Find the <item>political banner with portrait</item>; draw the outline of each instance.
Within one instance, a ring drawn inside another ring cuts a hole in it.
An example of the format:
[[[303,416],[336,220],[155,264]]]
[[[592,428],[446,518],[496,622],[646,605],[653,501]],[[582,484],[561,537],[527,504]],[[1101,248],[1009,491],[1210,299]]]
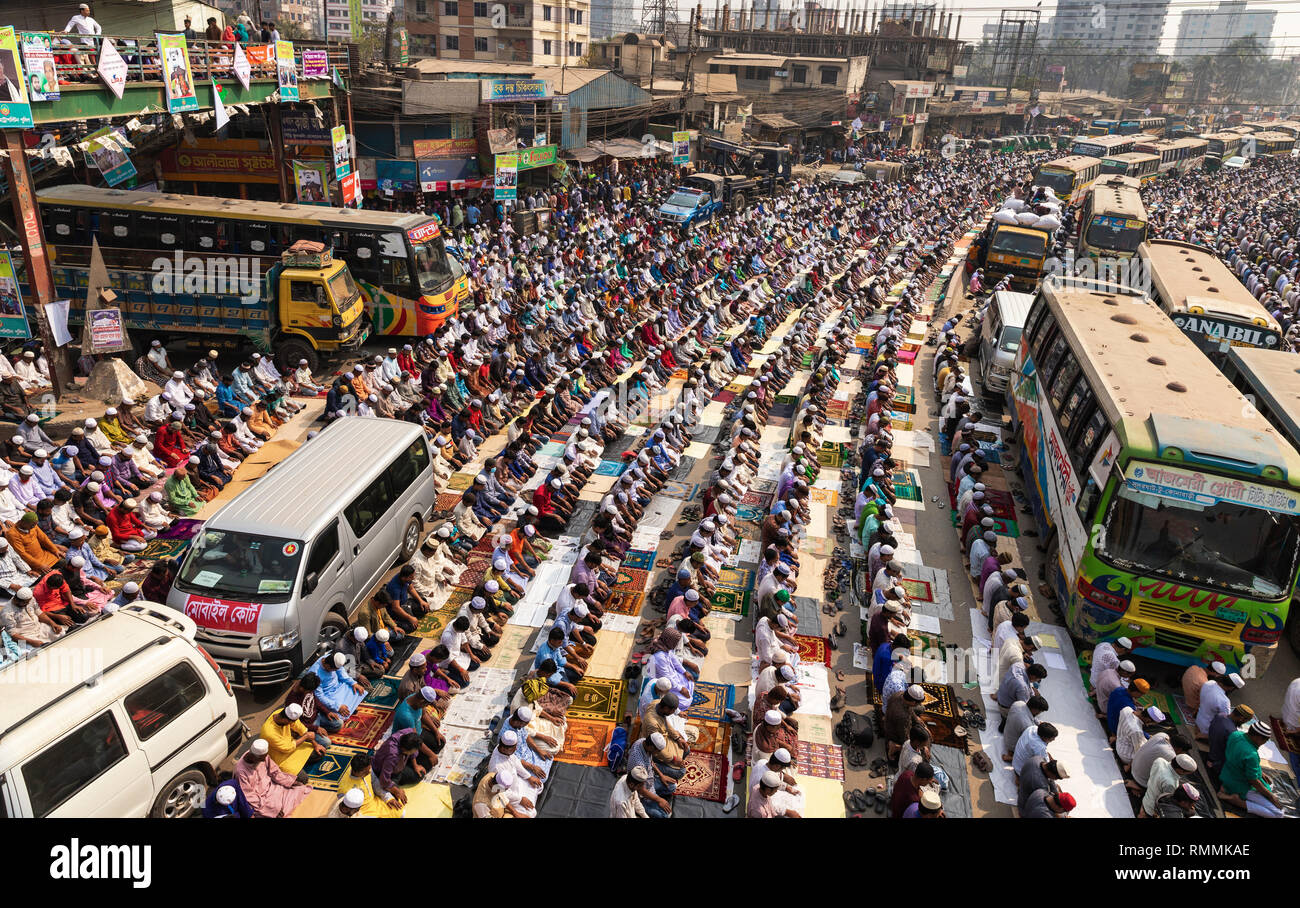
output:
[[[50,35],[24,32],[21,36],[22,55],[27,79],[29,98],[31,102],[60,100],[61,94],[58,79],[58,70],[52,47]]]
[[[34,124],[16,32],[11,25],[0,29],[0,128],[32,128]]]
[[[517,199],[518,155],[513,153],[495,155],[494,200],[512,200]]]
[[[0,251],[0,338],[10,339],[17,338],[25,339],[31,336],[30,327],[23,304],[10,253]]]
[[[297,66],[295,60],[293,42],[289,41],[278,41],[275,45],[275,53],[277,81],[279,87],[280,101],[298,101],[300,98]]]
[[[185,35],[157,33],[159,52],[163,73],[168,113],[174,113],[195,110],[199,107]]]
[[[325,168],[326,162],[315,162],[293,161],[293,168],[297,202],[303,204],[326,205],[330,204],[327,178]]]
[[[86,137],[86,156],[100,172],[109,186],[114,186],[137,175],[137,170],[130,157],[123,142],[126,138],[126,132],[120,127],[106,127]]]
[[[341,179],[351,173],[352,169],[348,138],[345,125],[338,125],[331,130],[331,142],[333,153],[333,162],[336,179]]]

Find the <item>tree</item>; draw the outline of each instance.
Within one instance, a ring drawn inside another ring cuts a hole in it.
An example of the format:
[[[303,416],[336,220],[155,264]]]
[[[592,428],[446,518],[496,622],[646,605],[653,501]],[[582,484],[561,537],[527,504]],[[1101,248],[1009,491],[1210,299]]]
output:
[[[314,30],[304,26],[303,24],[295,22],[286,22],[282,24],[277,24],[282,39],[292,41],[300,41],[317,40]]]

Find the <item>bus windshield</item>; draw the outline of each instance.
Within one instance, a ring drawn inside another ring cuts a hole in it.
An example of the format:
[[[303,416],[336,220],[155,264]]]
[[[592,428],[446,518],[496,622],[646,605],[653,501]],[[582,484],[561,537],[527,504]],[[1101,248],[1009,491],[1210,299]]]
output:
[[[294,588],[303,543],[259,535],[205,529],[197,537],[178,575],[177,584],[181,589],[217,597],[259,602],[287,599]]]
[[[412,244],[418,286],[422,293],[434,293],[444,291],[453,279],[453,273],[441,237],[439,237],[421,242]]]
[[[1110,505],[1096,547],[1100,558],[1140,574],[1157,575],[1262,599],[1282,599],[1289,593],[1300,535],[1300,523],[1295,518],[1261,509],[1223,502],[1206,506],[1148,495],[1121,485]]]
[[[1071,154],[1083,155],[1100,158],[1104,156],[1107,150],[1103,146],[1096,144],[1076,141],[1071,150]]]
[[[1035,185],[1049,187],[1060,199],[1068,199],[1073,191],[1075,174],[1069,171],[1044,169],[1040,171],[1035,181]]]
[[[1014,232],[1004,229],[996,232],[990,247],[991,251],[1003,254],[1034,258],[1041,257],[1044,253],[1046,245],[1046,238],[1043,234]]]
[[[1135,252],[1145,237],[1145,225],[1136,227],[1130,225],[1134,222],[1119,218],[1096,216],[1089,225],[1086,240],[1088,245],[1095,248],[1128,253]]]

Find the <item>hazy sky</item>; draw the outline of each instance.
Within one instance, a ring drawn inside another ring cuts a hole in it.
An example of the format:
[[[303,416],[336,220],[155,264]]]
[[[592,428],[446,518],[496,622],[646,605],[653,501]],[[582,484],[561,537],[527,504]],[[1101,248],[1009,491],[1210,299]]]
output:
[[[979,42],[983,24],[997,20],[1002,9],[1031,8],[1034,2],[1009,2],[1001,5],[993,0],[941,0],[945,8],[962,17],[960,37],[971,42]],[[1276,51],[1290,55],[1300,55],[1300,0],[1255,0],[1247,4],[1249,10],[1273,10],[1278,13],[1273,39]],[[1162,43],[1162,51],[1172,51],[1178,27],[1178,20],[1185,9],[1213,9],[1218,1],[1194,2],[1190,0],[1171,0]],[[879,10],[883,0],[820,0],[826,5],[843,9],[867,7]],[[682,21],[686,20],[694,3],[677,0]],[[1053,15],[1056,4],[1055,0],[1043,0],[1041,7],[1045,16]],[[705,22],[712,15],[715,5],[712,0],[703,3]],[[742,4],[747,8],[751,0],[733,0],[732,7]],[[782,7],[788,9],[793,5],[789,0],[782,0]],[[762,10],[765,0],[758,0],[758,8]]]

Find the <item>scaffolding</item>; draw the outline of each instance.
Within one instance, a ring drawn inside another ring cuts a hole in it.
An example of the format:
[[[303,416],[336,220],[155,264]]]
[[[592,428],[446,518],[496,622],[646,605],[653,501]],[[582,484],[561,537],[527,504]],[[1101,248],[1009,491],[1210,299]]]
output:
[[[992,85],[1003,85],[1009,89],[1013,88],[1019,75],[1029,72],[1035,72],[1030,63],[1037,48],[1041,11],[1036,9],[1013,9],[1003,10],[999,18],[993,41],[993,55],[990,80]]]

